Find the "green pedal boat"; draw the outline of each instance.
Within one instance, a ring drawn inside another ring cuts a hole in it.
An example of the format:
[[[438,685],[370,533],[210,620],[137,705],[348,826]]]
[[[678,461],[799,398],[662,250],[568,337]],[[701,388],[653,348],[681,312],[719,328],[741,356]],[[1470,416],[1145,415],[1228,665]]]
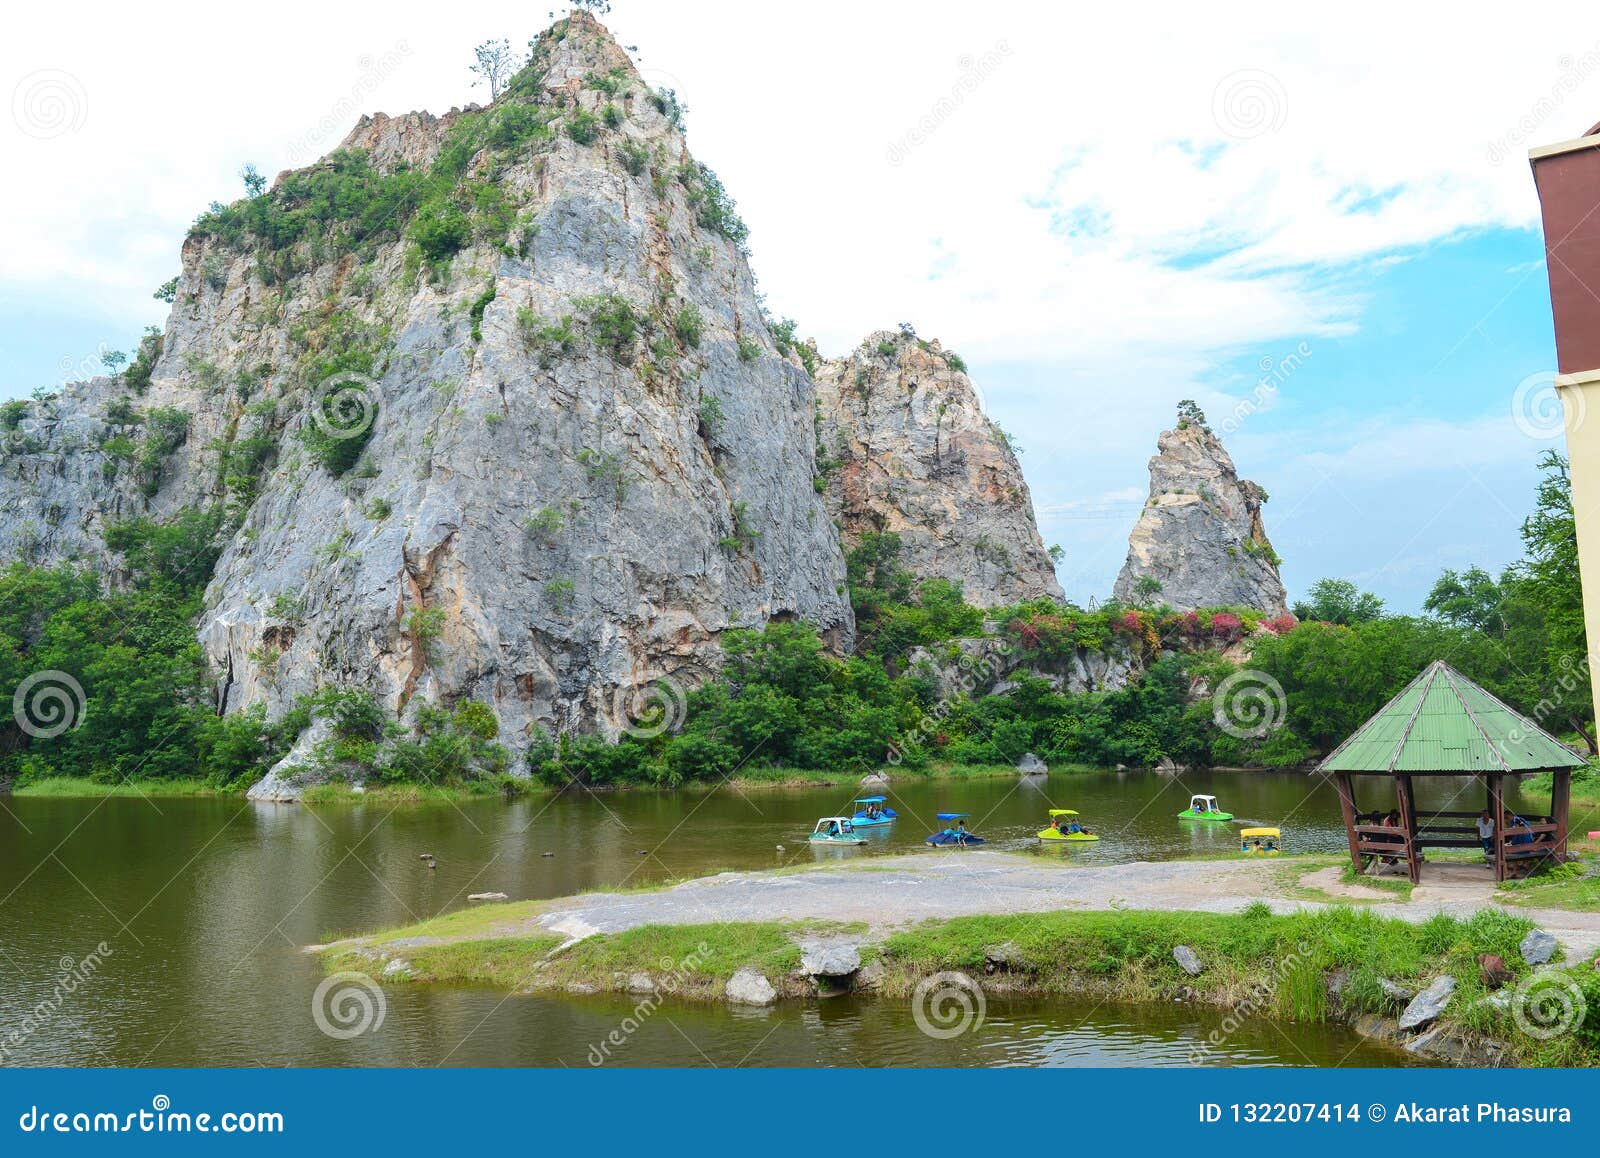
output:
[[[1233,820],[1233,814],[1221,811],[1215,796],[1197,794],[1192,796],[1189,808],[1178,814],[1178,819],[1217,822],[1228,822]]]

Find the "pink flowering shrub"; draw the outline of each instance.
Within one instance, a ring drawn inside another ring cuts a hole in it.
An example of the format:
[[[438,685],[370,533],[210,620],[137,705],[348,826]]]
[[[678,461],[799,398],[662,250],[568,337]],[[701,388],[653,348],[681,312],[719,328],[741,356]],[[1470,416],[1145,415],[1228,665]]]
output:
[[[1229,612],[1215,612],[1211,618],[1211,626],[1213,635],[1218,639],[1231,643],[1237,641],[1242,636],[1242,623],[1239,617]]]

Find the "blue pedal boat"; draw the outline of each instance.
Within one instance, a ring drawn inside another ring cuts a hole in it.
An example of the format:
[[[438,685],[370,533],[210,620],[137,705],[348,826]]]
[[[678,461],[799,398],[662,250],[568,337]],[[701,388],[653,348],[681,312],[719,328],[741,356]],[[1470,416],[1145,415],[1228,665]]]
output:
[[[862,806],[851,818],[856,827],[883,825],[891,823],[897,818],[897,814],[892,808],[882,807],[886,799],[882,795],[854,800],[855,804]]]
[[[966,830],[964,820],[971,814],[938,813],[936,819],[947,822],[947,827],[940,832],[931,835],[923,842],[932,846],[958,846],[962,847],[985,844],[985,840]]]

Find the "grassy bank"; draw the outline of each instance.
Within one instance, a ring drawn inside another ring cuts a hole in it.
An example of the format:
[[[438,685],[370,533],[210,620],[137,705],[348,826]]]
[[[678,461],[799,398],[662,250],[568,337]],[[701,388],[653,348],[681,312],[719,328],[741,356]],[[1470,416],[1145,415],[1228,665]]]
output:
[[[1511,1060],[1521,1065],[1600,1066],[1600,977],[1585,961],[1570,971],[1571,985],[1583,987],[1590,1009],[1580,1026],[1547,1042],[1523,1034],[1509,1010],[1489,1005],[1477,958],[1495,953],[1522,977],[1529,972],[1517,949],[1532,923],[1491,909],[1464,920],[1442,914],[1417,925],[1346,907],[1276,916],[1264,905],[1253,905],[1237,915],[1119,911],[979,916],[921,922],[861,948],[868,984],[882,998],[905,999],[922,979],[943,971],[962,971],[994,994],[1093,995],[1122,1002],[1171,1002],[1175,996],[1288,1021],[1315,1022],[1397,1012],[1382,983],[1393,982],[1416,992],[1445,972],[1459,985],[1442,1023],[1509,1043]],[[717,1000],[734,971],[752,966],[790,996],[803,992],[792,976],[801,954],[795,940],[804,933],[853,931],[773,922],[646,927],[588,938],[567,949],[530,919],[540,903],[449,915],[421,926],[323,950],[328,968],[373,971],[374,962],[403,958],[410,983],[474,983],[521,992],[622,992],[641,971],[663,992],[685,1000]],[[1193,948],[1206,968],[1197,978],[1182,972],[1171,955],[1179,944]],[[411,936],[455,938],[419,946]],[[1332,996],[1329,981],[1342,981]]]
[[[823,770],[776,768],[745,768],[727,782],[740,788],[817,786],[826,787],[858,783],[866,773],[855,771],[846,772]],[[1017,770],[1011,765],[934,763],[921,768],[892,767],[883,769],[892,782],[908,782],[950,780],[1017,778]],[[1058,772],[1084,772],[1098,770],[1083,766],[1061,766],[1051,769]],[[712,786],[712,782],[695,782],[695,786]]]
[[[501,777],[450,785],[401,782],[365,784],[359,793],[347,782],[337,781],[305,789],[302,803],[325,805],[375,803],[406,804],[555,795],[564,789],[524,778]],[[59,776],[31,781],[11,788],[16,796],[99,799],[112,796],[167,797],[242,796],[250,786],[243,782],[220,788],[205,781],[189,779],[153,779],[106,783],[83,777]],[[827,787],[858,783],[865,773],[822,770],[746,768],[728,780],[686,781],[683,789],[702,790],[725,784],[742,790],[793,787]],[[892,768],[887,770],[892,782],[1015,778],[1018,772],[1008,765],[933,764],[920,769]],[[589,791],[674,791],[645,784],[585,789]],[[1063,772],[1089,772],[1097,769],[1073,766],[1054,769]]]
[[[12,795],[35,797],[95,799],[111,797],[169,798],[176,797],[242,797],[248,785],[220,788],[204,781],[180,779],[144,780],[110,783],[96,781],[81,777],[49,777],[13,787]]]

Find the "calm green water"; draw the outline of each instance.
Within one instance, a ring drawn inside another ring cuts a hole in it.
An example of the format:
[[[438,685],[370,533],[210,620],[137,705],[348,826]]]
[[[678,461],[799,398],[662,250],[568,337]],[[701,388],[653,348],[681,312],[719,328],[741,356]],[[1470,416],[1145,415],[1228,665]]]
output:
[[[1185,774],[1182,784],[1148,773],[1056,775],[1038,786],[1007,780],[915,784],[891,794],[902,819],[858,850],[812,848],[802,839],[817,817],[846,810],[851,789],[575,794],[532,802],[413,806],[275,806],[216,799],[0,799],[0,1061],[13,1064],[224,1065],[584,1065],[634,1003],[608,998],[556,1002],[467,989],[387,988],[384,1024],[352,1040],[329,1039],[310,1016],[321,969],[297,949],[335,934],[400,924],[461,907],[468,892],[503,891],[520,900],[705,873],[898,852],[945,855],[920,849],[936,811],[971,811],[974,829],[997,846],[1100,863],[1227,851],[1233,827],[1177,822],[1190,791],[1213,792],[1238,818],[1282,825],[1290,849],[1340,849],[1344,840],[1332,794],[1301,775]],[[1058,1002],[992,1003],[982,1028],[945,1042],[919,1033],[907,1004],[840,999],[757,1014],[664,1005],[606,1059],[612,1064],[1182,1065],[1220,1019],[1213,1013],[1182,1008],[1121,1010]],[[1395,1054],[1362,1046],[1341,1031],[1256,1021],[1232,1034],[1213,1060],[1223,1064],[1395,1064]],[[1105,837],[1098,845],[1041,850],[1030,839],[1049,807],[1076,807]],[[59,974],[86,960],[101,941],[112,951],[71,993],[58,993]],[[436,854],[438,870],[422,867],[420,852]],[[1575,818],[1574,827],[1600,827],[1598,820]]]

